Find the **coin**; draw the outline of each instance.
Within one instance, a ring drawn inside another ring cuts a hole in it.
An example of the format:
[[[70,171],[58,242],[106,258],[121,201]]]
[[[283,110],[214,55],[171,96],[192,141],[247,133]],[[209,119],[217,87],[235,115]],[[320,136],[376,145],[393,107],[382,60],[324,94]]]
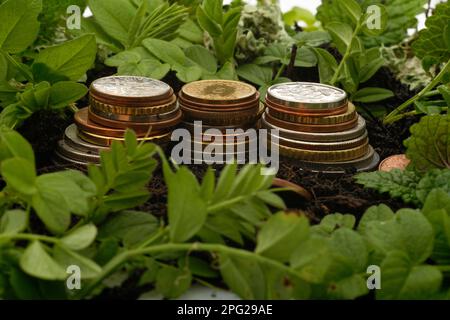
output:
[[[326,133],[339,132],[352,129],[357,125],[358,121],[358,117],[346,122],[338,124],[328,125],[317,125],[301,124],[283,121],[278,119],[271,116],[267,111],[265,114],[265,121],[275,126],[286,129],[291,130],[304,132],[319,133]]]
[[[216,126],[204,125],[202,122],[201,127],[198,123],[198,121],[195,122],[197,123],[185,122],[180,123],[180,127],[184,128],[190,131],[190,132],[194,132],[194,130],[199,130],[203,133],[208,130],[212,129],[221,131],[224,135],[225,134],[227,130],[247,130],[253,127],[254,124],[249,124],[245,126]]]
[[[240,103],[253,100],[257,95],[257,90],[252,86],[243,82],[227,80],[204,80],[200,81],[197,81],[187,84],[181,89],[181,93],[185,99],[198,103],[213,104],[228,104]]]
[[[356,117],[356,110],[355,106],[351,103],[349,103],[346,113],[336,115],[324,116],[320,117],[299,115],[295,113],[289,113],[272,107],[268,107],[268,113],[272,116],[280,120],[297,123],[303,124],[322,125],[327,125],[344,123],[350,121]]]
[[[101,111],[91,106],[90,111],[99,117],[111,120],[125,122],[130,122],[151,123],[171,119],[177,116],[179,109],[175,103],[175,108],[172,110],[164,113],[149,115],[126,115]]]
[[[259,105],[260,99],[259,91],[256,93],[256,97],[254,99],[247,101],[243,103],[236,103],[214,104],[210,104],[195,102],[189,100],[184,98],[183,92],[179,92],[179,103],[184,105],[192,109],[203,111],[212,111],[216,112],[221,111],[242,111],[246,109],[251,109],[255,107],[255,105]]]
[[[89,110],[88,112],[89,116],[89,120],[100,125],[112,128],[122,129],[123,130],[128,129],[132,129],[139,133],[146,133],[151,130],[151,131],[155,131],[168,130],[177,125],[181,121],[182,115],[181,109],[177,111],[172,118],[168,119],[145,123],[141,122],[126,122],[114,120],[109,119],[101,117]]]
[[[338,88],[331,86],[317,83],[301,82],[292,82],[288,83],[283,83],[274,85],[268,89],[266,100],[272,101],[283,106],[299,109],[313,110],[334,109],[339,107],[347,103],[347,96],[346,92]]]
[[[119,138],[99,135],[93,134],[80,130],[79,133],[79,137],[85,141],[94,144],[101,146],[108,147],[115,141],[123,142],[124,140],[123,138]],[[158,144],[164,144],[170,141],[171,132],[166,133],[162,133],[158,135],[141,138],[136,139],[140,141],[150,142]]]
[[[151,101],[155,101],[162,100],[169,97],[173,94],[173,91],[169,85],[161,81],[145,77],[129,76],[111,76],[98,79],[91,84],[90,91],[93,96],[105,102],[113,100],[129,103],[130,102],[143,102],[147,103]]]
[[[180,105],[183,111],[183,118],[185,122],[202,121],[206,124],[210,126],[246,126],[249,124],[254,124],[261,116],[264,111],[265,107],[261,102],[258,108],[250,110],[245,110],[241,112],[214,112],[193,110],[185,107],[187,106]]]
[[[122,115],[139,116],[143,116],[154,115],[171,111],[177,108],[177,100],[176,96],[172,95],[169,100],[164,103],[160,103],[153,105],[137,105],[125,106],[113,105],[101,102],[96,100],[91,96],[90,103],[90,107],[97,111],[107,113]]]
[[[313,162],[341,162],[345,161],[352,160],[362,157],[368,153],[369,149],[369,144],[365,143],[364,145],[360,146],[350,149],[343,150],[325,151],[313,151],[304,149],[300,149],[288,147],[282,145],[278,145],[280,154],[287,157],[299,160]]]
[[[98,153],[97,154],[92,152],[86,151],[82,151],[78,150],[67,144],[66,144],[64,140],[60,140],[58,143],[57,148],[57,152],[61,155],[69,159],[70,159],[81,162],[90,163],[99,163],[100,161],[100,157]]]
[[[73,159],[68,158],[62,155],[57,152],[55,152],[53,159],[53,163],[58,166],[62,166],[73,165],[78,167],[87,168],[85,167],[89,164],[87,162],[81,161],[77,161]]]
[[[278,130],[279,136],[284,138],[304,141],[311,142],[329,142],[344,141],[353,139],[357,138],[366,133],[366,123],[364,119],[360,116],[358,117],[358,121],[355,127],[351,129],[339,132],[325,133],[317,133],[305,132],[290,130],[278,127],[267,122],[265,118],[266,114],[263,114],[261,121],[261,125],[263,129],[274,130]]]
[[[78,137],[78,130],[77,125],[73,124],[69,126],[68,126],[65,131],[64,140],[65,143],[73,148],[81,151],[94,153],[98,154],[99,152],[103,150],[107,150],[107,148],[96,145],[86,142]]]
[[[299,109],[288,107],[278,104],[266,99],[264,104],[269,108],[275,109],[279,111],[300,116],[311,117],[321,117],[328,116],[337,115],[345,113],[348,109],[348,102],[347,102],[336,108],[330,109],[319,109],[315,110],[309,109]]]
[[[84,108],[76,112],[74,117],[75,123],[79,129],[92,134],[96,134],[113,137],[122,138],[125,134],[125,130],[121,129],[106,127],[102,125],[96,123],[90,120],[88,114],[88,108]],[[148,131],[137,132],[138,135],[145,135]]]
[[[410,164],[410,160],[404,154],[401,154],[397,155],[391,156],[382,161],[379,166],[379,170],[381,171],[388,172],[393,170],[396,169],[404,170]]]
[[[368,137],[367,132],[360,137],[351,140],[335,142],[327,142],[323,143],[311,142],[307,142],[296,140],[289,139],[278,137],[279,143],[281,145],[294,148],[309,150],[326,151],[330,151],[350,149],[363,145],[368,143]]]

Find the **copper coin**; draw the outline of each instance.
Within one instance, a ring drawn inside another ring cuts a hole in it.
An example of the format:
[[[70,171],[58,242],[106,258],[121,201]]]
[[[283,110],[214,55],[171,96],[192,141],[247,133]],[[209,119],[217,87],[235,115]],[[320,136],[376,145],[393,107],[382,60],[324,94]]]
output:
[[[186,105],[192,109],[196,109],[202,111],[239,111],[252,108],[256,105],[259,105],[260,99],[259,91],[256,93],[256,97],[248,102],[240,103],[213,104],[208,104],[204,103],[194,102],[184,98],[183,92],[180,92],[178,97],[180,104]]]
[[[164,103],[160,103],[153,105],[141,105],[143,106],[135,105],[127,106],[113,105],[97,101],[91,97],[90,102],[91,107],[96,110],[103,112],[121,115],[140,116],[157,115],[155,114],[165,113],[175,109],[177,106],[177,99],[175,95],[172,95],[169,100]]]
[[[208,130],[212,129],[221,131],[224,135],[225,134],[227,130],[234,130],[232,131],[241,130],[247,130],[253,127],[253,125],[252,124],[243,126],[215,126],[205,125],[202,123],[201,127],[198,120],[196,123],[186,122],[182,122],[179,126],[185,128],[188,130],[192,132],[194,132],[194,130],[198,130],[202,132],[203,133]]]
[[[105,112],[99,110],[91,106],[90,111],[96,115],[103,118],[116,121],[129,122],[151,123],[165,120],[174,118],[179,112],[179,109],[175,103],[175,108],[171,111],[159,114],[149,115],[127,115]]]
[[[253,86],[239,81],[223,80],[203,80],[201,81],[196,81],[185,85],[181,90],[181,92],[184,98],[193,102],[208,104],[231,104],[254,100],[257,95],[257,90]]]
[[[268,108],[275,109],[280,112],[284,112],[288,114],[300,116],[316,117],[320,117],[336,115],[342,114],[348,111],[348,101],[338,107],[332,109],[316,110],[296,109],[287,107],[276,103],[266,98],[265,103]]]
[[[75,113],[74,117],[75,123],[79,129],[89,133],[107,136],[120,138],[124,137],[125,133],[125,129],[120,129],[108,127],[96,123],[90,120],[88,114],[88,108],[84,108]],[[144,132],[137,132],[137,134],[144,135],[148,132],[146,131]]]
[[[92,96],[104,102],[108,102],[115,101],[125,103],[146,103],[168,99],[173,93],[172,87],[161,81],[144,77],[130,76],[111,76],[98,79],[91,84],[90,91]]]
[[[266,111],[265,116],[265,120],[269,123],[278,127],[290,130],[298,131],[302,132],[319,133],[328,133],[339,132],[352,129],[356,127],[358,122],[358,117],[356,117],[350,121],[344,123],[332,125],[307,125],[288,122],[277,119],[273,117],[268,113]]]
[[[269,88],[267,92],[267,96],[266,100],[291,108],[305,110],[324,110],[335,109],[347,103],[347,96],[346,92],[336,87],[331,86],[318,83],[302,82],[292,82],[288,83],[283,83],[274,85]]]
[[[379,168],[380,171],[389,172],[393,170],[393,169],[397,169],[404,170],[410,164],[410,160],[404,154],[401,154],[397,155],[391,156],[387,158],[380,163]]]
[[[168,130],[173,127],[177,125],[181,121],[182,115],[181,109],[174,114],[173,118],[164,120],[145,123],[141,122],[126,122],[114,120],[109,119],[101,117],[97,115],[90,110],[88,110],[89,118],[91,121],[100,125],[124,130],[129,128],[134,130],[138,133],[146,133],[150,130],[155,131]]]
[[[345,113],[334,115],[328,115],[319,117],[315,116],[311,116],[299,115],[295,113],[282,111],[276,108],[269,107],[268,113],[277,119],[295,123],[317,125],[329,125],[343,123],[350,121],[356,117],[356,110],[355,106],[349,102],[347,110]]]
[[[82,131],[79,131],[79,137],[85,141],[94,144],[105,147],[110,147],[113,142],[114,141],[124,142],[124,138],[119,138],[107,136],[97,135]],[[158,144],[164,144],[170,141],[171,132],[166,133],[157,133],[159,134],[147,137],[143,137],[136,139],[140,142],[142,141],[155,143]]]

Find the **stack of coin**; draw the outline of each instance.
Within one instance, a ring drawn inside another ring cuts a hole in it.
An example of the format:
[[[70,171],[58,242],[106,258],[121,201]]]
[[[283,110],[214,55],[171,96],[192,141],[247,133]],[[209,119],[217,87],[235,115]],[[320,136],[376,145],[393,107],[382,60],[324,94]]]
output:
[[[313,83],[294,82],[274,85],[268,90],[265,102],[267,109],[262,118],[262,127],[266,129],[277,129],[278,133],[274,141],[278,141],[280,155],[294,160],[302,167],[315,171],[333,173],[341,173],[350,168],[354,168],[358,171],[366,171],[374,169],[379,161],[379,157],[369,143],[365,120],[357,113],[354,105],[348,101],[346,93],[341,89],[326,85]]]
[[[90,106],[82,109],[75,114],[75,123],[66,129],[64,139],[60,141],[56,152],[55,163],[72,163],[77,164],[98,163],[100,159],[99,152],[109,147],[113,141],[123,141],[126,129],[134,129],[139,141],[146,141],[158,143],[163,145],[169,141],[172,130],[181,122],[182,113],[178,106],[177,99],[171,87],[163,82],[145,77],[123,76],[113,76],[99,79],[90,84]]]
[[[201,154],[207,147],[214,148],[214,143],[224,148],[214,149],[213,155],[229,158],[238,156],[242,153],[247,155],[250,150],[249,146],[257,147],[257,137],[249,137],[243,130],[255,127],[264,111],[264,106],[260,101],[259,92],[252,86],[243,82],[224,80],[204,80],[186,84],[179,93],[179,105],[183,112],[183,119],[182,126],[191,132],[193,151],[193,159],[202,159]],[[215,129],[213,135],[210,129]],[[230,130],[237,131],[230,134]]]

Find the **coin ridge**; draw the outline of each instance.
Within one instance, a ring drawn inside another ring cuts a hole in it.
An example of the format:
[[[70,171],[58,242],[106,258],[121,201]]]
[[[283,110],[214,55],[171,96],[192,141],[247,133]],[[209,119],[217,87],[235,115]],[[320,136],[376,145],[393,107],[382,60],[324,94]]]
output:
[[[359,158],[365,155],[369,150],[369,142],[363,145],[355,148],[343,150],[333,151],[314,151],[287,147],[282,145],[278,145],[279,149],[280,155],[286,156],[294,159],[312,162],[342,162]]]
[[[123,115],[154,115],[167,112],[176,107],[177,103],[177,99],[175,95],[173,95],[168,103],[157,105],[135,106],[120,106],[108,103],[101,102],[97,100],[90,98],[90,106],[100,111],[105,112]]]

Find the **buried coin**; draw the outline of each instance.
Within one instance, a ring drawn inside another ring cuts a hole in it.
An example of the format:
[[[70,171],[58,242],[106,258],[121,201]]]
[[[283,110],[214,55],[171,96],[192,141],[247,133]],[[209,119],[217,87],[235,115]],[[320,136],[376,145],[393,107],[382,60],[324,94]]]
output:
[[[380,171],[388,172],[393,170],[396,169],[404,170],[410,164],[410,160],[407,158],[405,154],[401,154],[397,155],[391,156],[385,159],[380,163],[379,168]]]
[[[347,104],[347,96],[346,92],[338,88],[331,86],[317,83],[301,82],[291,82],[289,83],[283,83],[274,85],[269,88],[267,92],[266,101],[270,101],[283,106],[295,109],[304,110],[326,110],[335,109]]]

